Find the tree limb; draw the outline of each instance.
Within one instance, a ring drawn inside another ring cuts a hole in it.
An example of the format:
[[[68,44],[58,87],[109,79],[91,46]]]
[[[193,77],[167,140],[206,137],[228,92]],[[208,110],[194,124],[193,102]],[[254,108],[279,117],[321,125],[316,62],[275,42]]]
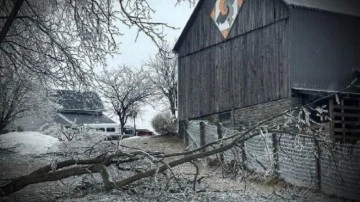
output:
[[[0,44],[2,43],[10,29],[24,1],[25,0],[16,0],[13,8],[5,23],[0,32]]]

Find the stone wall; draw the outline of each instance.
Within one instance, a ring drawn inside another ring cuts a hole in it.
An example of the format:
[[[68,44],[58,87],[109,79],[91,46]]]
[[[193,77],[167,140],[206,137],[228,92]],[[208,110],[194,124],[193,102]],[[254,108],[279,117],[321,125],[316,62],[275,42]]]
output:
[[[234,128],[237,129],[245,128],[257,123],[262,120],[269,118],[275,115],[285,111],[293,107],[299,102],[298,100],[293,98],[294,99],[282,99],[275,101],[265,103],[251,106],[239,109],[234,110],[233,113],[233,118]]]
[[[280,99],[275,101],[267,102],[262,104],[254,105],[242,108],[238,108],[223,112],[220,112],[216,114],[212,114],[207,116],[200,117],[194,120],[203,121],[207,121],[210,123],[216,123],[221,122],[223,126],[230,128],[239,130],[240,129],[248,127],[254,124],[258,123],[259,120],[263,120],[285,111],[293,107],[295,107],[301,104],[301,100],[297,98],[292,98],[290,99]],[[225,119],[222,119],[222,115],[227,115]]]

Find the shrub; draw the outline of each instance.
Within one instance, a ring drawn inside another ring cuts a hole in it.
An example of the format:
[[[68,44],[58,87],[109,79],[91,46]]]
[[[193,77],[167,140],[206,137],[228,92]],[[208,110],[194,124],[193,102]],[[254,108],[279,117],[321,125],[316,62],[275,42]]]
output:
[[[175,135],[177,132],[177,119],[169,113],[167,113],[163,112],[156,115],[155,116],[152,120],[151,122],[153,129],[154,127],[155,132],[161,135]]]
[[[57,138],[61,141],[82,141],[91,142],[95,143],[106,139],[107,138],[106,134],[103,133],[98,131],[92,130],[82,130],[82,126],[64,127],[58,124],[52,124],[50,125],[45,125],[39,130],[44,134],[49,135],[53,137]]]

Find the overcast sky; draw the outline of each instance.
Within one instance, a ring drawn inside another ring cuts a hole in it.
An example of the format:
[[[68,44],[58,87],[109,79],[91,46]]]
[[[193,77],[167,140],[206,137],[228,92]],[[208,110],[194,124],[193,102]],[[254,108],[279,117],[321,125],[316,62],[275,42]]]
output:
[[[126,29],[128,28],[122,30],[123,35],[119,39],[122,44],[120,46],[120,50],[121,54],[108,59],[108,68],[116,67],[123,64],[133,67],[140,67],[149,57],[154,55],[157,53],[158,49],[150,39],[141,33],[135,42],[137,29]],[[176,30],[168,29],[163,32],[166,34],[166,39],[169,43],[174,44],[181,33],[183,28],[188,20],[195,6],[191,6],[187,1],[180,4],[176,5],[176,0],[148,0],[152,8],[157,11],[153,15],[154,20],[161,22],[165,22],[174,27],[180,28]],[[150,122],[153,116],[163,107],[157,105],[155,110],[152,106],[147,106],[142,109],[143,113],[141,117],[137,118],[136,123],[136,128],[141,128],[152,129]],[[112,117],[114,121],[118,121],[116,117]],[[132,120],[127,124],[133,125]]]

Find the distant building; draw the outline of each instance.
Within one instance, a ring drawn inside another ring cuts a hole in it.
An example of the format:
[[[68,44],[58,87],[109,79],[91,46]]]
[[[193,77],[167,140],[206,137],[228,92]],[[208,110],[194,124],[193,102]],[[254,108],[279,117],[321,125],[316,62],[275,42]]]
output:
[[[60,124],[64,126],[75,126],[73,125],[81,126],[85,124],[115,124],[115,122],[103,114],[104,106],[99,96],[94,92],[83,92],[68,90],[56,90],[53,96],[54,100],[59,106],[58,112],[56,117],[55,122]]]

